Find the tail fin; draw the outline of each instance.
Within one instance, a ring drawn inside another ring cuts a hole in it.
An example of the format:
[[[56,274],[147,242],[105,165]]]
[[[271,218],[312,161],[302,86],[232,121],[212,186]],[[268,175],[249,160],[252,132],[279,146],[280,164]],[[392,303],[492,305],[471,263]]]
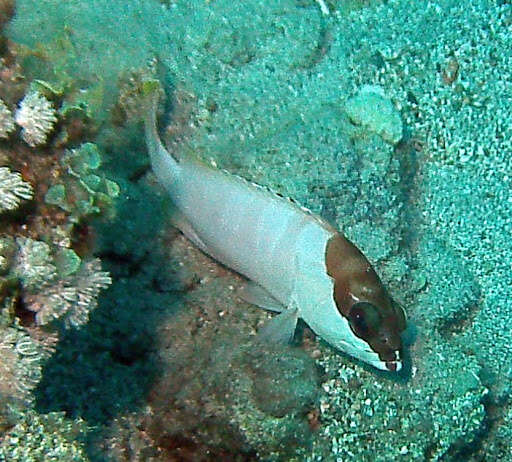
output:
[[[145,115],[144,120],[146,144],[150,156],[152,169],[159,181],[164,187],[168,188],[173,184],[180,169],[176,158],[169,153],[163,145],[158,135],[156,119],[156,112],[161,89],[160,83],[156,80],[147,80],[142,83],[142,94],[145,106]]]

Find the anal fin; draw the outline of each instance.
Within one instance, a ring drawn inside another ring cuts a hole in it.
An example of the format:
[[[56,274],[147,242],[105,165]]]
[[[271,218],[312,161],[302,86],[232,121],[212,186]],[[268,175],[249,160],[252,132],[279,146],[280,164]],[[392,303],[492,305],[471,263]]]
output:
[[[208,255],[211,255],[206,245],[200,238],[197,234],[188,220],[183,213],[173,206],[172,210],[170,214],[170,218],[171,224],[182,232],[188,240],[189,240],[197,247],[201,250]]]
[[[288,308],[270,320],[262,327],[258,333],[258,339],[261,341],[269,341],[274,343],[283,344],[290,343],[293,339],[298,319],[298,310],[295,308]]]

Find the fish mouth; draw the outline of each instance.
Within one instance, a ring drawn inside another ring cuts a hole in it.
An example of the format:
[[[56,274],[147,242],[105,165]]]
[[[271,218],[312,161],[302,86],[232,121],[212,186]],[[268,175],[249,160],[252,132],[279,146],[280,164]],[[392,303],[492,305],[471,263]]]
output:
[[[399,372],[402,368],[402,362],[401,355],[399,350],[395,350],[390,354],[380,358],[384,369],[393,372]]]
[[[403,368],[403,363],[399,351],[395,351],[393,355],[389,355],[388,358],[379,358],[377,354],[370,350],[363,350],[369,356],[374,356],[371,358],[365,357],[364,361],[370,364],[378,369],[385,371],[394,372],[398,372]]]
[[[397,372],[401,370],[402,368],[402,362],[399,360],[394,360],[392,361],[386,361],[384,362],[385,368],[389,371],[393,372]]]
[[[371,361],[370,363],[375,367],[378,369],[385,371],[392,372],[399,372],[403,367],[403,363],[401,359],[397,358],[397,359]]]

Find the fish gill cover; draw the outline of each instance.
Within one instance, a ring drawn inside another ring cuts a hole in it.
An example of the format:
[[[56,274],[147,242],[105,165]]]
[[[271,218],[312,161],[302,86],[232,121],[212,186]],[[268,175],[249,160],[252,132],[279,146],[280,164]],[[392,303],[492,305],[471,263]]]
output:
[[[512,384],[511,237],[512,89],[512,13],[510,3],[490,0],[454,1],[323,2],[290,0],[229,2],[223,1],[18,0],[4,40],[0,95],[4,100],[2,153],[4,209],[23,208],[2,216],[2,330],[0,372],[19,388],[1,387],[0,459],[15,460],[59,449],[79,460],[257,460],[504,460],[512,451]],[[338,225],[366,254],[395,298],[406,307],[411,327],[408,337],[409,366],[397,379],[375,372],[335,352],[304,329],[301,349],[258,350],[250,340],[267,315],[234,296],[243,281],[190,246],[168,223],[168,201],[150,173],[137,111],[137,83],[148,74],[159,79],[168,95],[162,110],[166,142],[177,152],[188,153],[287,195]],[[32,325],[29,285],[12,269],[26,245],[37,246],[47,257],[41,271],[57,268],[58,244],[69,243],[69,275],[46,274],[43,284],[66,284],[95,251],[114,280],[84,324],[57,333]],[[11,120],[24,96],[37,89],[58,113],[41,148],[32,149]],[[84,143],[93,143],[103,161],[84,165],[81,178],[69,172]],[[99,224],[90,221],[99,192],[109,212]],[[68,195],[86,197],[89,209],[77,208]]]

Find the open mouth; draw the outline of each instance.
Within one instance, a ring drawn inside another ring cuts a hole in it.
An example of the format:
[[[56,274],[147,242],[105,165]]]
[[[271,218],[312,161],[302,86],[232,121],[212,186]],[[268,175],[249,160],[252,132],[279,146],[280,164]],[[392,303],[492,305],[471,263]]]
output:
[[[394,372],[398,372],[402,367],[402,362],[397,360],[393,360],[395,361],[385,361],[385,366],[387,370]]]

